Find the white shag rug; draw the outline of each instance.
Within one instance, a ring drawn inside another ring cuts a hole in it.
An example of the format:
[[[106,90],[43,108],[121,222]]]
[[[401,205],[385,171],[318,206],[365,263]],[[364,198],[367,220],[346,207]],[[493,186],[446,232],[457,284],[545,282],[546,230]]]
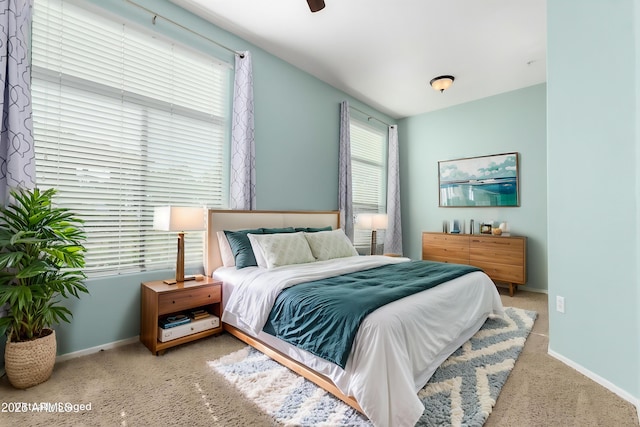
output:
[[[462,426],[477,427],[482,426],[490,414],[498,396],[522,349],[536,317],[536,312],[506,306],[506,318],[490,318],[476,334],[453,354],[439,367],[426,385],[418,394],[426,409],[416,426]],[[251,347],[247,347],[209,363],[211,367],[221,374],[247,397],[280,423],[293,426],[371,426],[370,422],[362,415],[330,394]]]

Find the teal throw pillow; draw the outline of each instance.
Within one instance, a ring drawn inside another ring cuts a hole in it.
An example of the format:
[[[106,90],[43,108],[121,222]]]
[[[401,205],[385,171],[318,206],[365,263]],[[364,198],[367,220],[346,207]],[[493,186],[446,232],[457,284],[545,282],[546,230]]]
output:
[[[333,230],[331,226],[327,226],[325,227],[310,227],[296,228],[295,231],[298,232],[314,232],[329,231]]]
[[[233,231],[223,230],[228,241],[235,260],[236,269],[240,269],[251,266],[258,266],[247,234],[263,234],[261,229],[255,229],[251,230],[247,230]]]
[[[260,234],[269,234],[288,233],[294,233],[295,231],[293,227],[286,227],[284,228],[261,228],[262,233]]]

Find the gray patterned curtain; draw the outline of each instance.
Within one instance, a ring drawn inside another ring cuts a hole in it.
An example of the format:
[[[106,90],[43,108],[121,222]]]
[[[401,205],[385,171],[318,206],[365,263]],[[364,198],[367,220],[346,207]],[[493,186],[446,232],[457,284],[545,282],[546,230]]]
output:
[[[384,253],[403,254],[402,243],[401,210],[400,203],[399,161],[397,126],[389,126],[388,156],[388,172],[387,195],[387,207],[388,225],[385,232]]]
[[[35,187],[35,157],[32,118],[30,79],[31,81],[30,45],[32,6],[32,0],[0,0],[0,78],[2,82],[3,94],[1,107],[2,111],[2,125],[0,135],[0,204],[6,204],[11,188],[20,186],[30,188]],[[0,376],[4,370],[4,340],[0,340]],[[9,305],[0,308],[1,318]]]
[[[250,210],[256,209],[256,200],[255,187],[256,183],[255,160],[254,112],[252,64],[250,52],[242,52],[243,57],[235,55],[235,73],[232,124],[230,187],[230,205],[231,209]]]
[[[30,87],[31,73],[30,54],[28,50],[30,47],[32,0],[0,0],[0,77],[3,89],[2,107],[2,126],[0,136],[0,203],[6,203],[10,189],[18,186],[30,188],[35,187],[35,159]]]
[[[341,227],[352,242],[354,237],[352,185],[351,162],[350,135],[350,114],[348,101],[341,102],[340,118],[339,165],[339,199],[338,203],[340,214],[340,221]]]

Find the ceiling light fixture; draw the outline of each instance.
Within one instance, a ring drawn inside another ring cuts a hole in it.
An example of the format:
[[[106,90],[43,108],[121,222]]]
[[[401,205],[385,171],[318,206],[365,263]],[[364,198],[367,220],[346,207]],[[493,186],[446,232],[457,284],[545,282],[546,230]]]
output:
[[[432,86],[434,90],[442,92],[450,87],[453,83],[455,79],[452,75],[443,75],[434,78],[430,81],[430,85]]]
[[[325,8],[325,4],[324,0],[307,0],[307,2],[312,13],[313,12],[317,12]]]

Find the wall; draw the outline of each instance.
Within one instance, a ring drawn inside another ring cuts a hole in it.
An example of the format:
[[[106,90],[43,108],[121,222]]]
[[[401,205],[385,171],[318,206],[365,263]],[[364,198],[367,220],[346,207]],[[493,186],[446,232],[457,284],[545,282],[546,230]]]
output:
[[[635,72],[635,88],[636,108],[635,121],[636,125],[635,130],[636,134],[635,137],[636,141],[635,158],[636,171],[635,176],[635,206],[636,208],[635,223],[640,225],[640,210],[639,206],[640,196],[640,107],[637,103],[640,98],[640,73]],[[640,230],[637,230],[635,244],[635,267],[636,265],[635,275],[636,281],[640,280]],[[636,383],[637,385],[635,394],[636,400],[636,407],[639,419],[640,421],[640,366],[636,366]],[[636,331],[635,336],[640,335],[640,290],[637,290],[635,307],[636,315]],[[635,30],[635,57],[640,59],[640,31]],[[636,4],[634,22],[636,26],[640,23],[640,8]],[[640,360],[640,355],[636,355],[636,360]],[[638,284],[635,288],[638,289]],[[636,65],[638,63],[636,58]]]
[[[140,4],[187,27],[236,50],[252,52],[254,76],[257,200],[257,209],[277,209],[328,210],[337,209],[339,113],[339,103],[346,99],[354,106],[390,123],[394,122],[391,118],[372,109],[342,92],[239,38],[201,19],[165,0],[135,0]],[[168,270],[129,275],[119,275],[86,281],[90,294],[68,301],[74,316],[71,324],[63,324],[56,327],[58,338],[58,354],[65,354],[133,337],[139,334],[140,300],[140,282],[171,277],[174,273]],[[166,35],[192,47],[214,53],[222,59],[233,63],[233,55],[160,19],[153,26],[149,14],[121,0],[91,0],[91,2],[128,19]]]
[[[399,128],[403,222],[403,239],[405,255],[419,259],[421,255],[421,231],[442,231],[442,220],[458,219],[465,220],[474,219],[476,223],[489,220],[508,221],[512,233],[528,236],[528,278],[527,289],[546,291],[547,284],[546,169],[546,108],[545,83],[461,105],[404,119],[399,122]],[[502,208],[438,208],[438,161],[468,157],[501,153],[519,152],[520,207]]]
[[[640,146],[638,139],[638,51],[636,33],[638,29],[637,1],[625,0],[606,2],[574,0],[548,3],[548,192],[550,352],[595,375],[627,397],[640,397],[640,343],[639,322],[640,314],[638,268],[638,150]],[[555,300],[558,295],[565,297],[566,309],[564,315],[555,311]],[[603,83],[603,77],[609,82],[621,83],[625,86],[616,88]]]

